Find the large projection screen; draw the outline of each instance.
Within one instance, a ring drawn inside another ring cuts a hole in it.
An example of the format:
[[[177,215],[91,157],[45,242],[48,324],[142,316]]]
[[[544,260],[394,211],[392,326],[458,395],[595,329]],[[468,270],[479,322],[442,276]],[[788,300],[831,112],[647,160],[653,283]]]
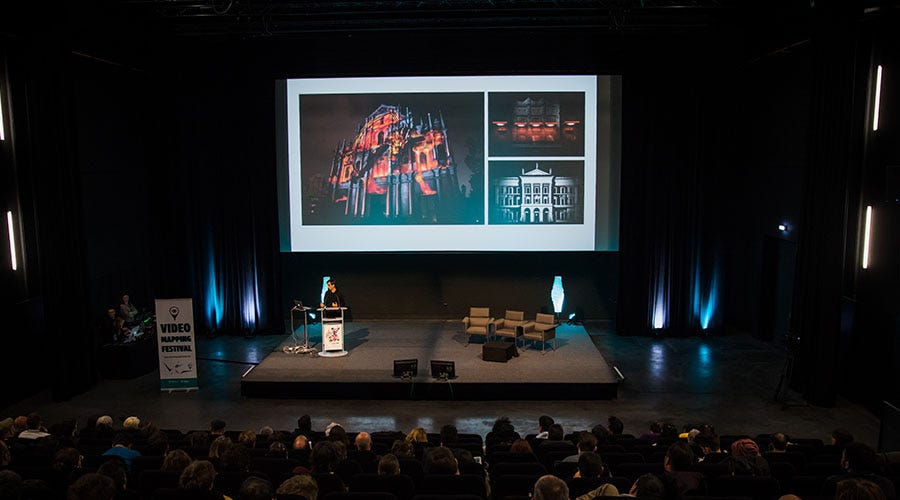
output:
[[[619,161],[619,77],[588,75],[334,78],[278,80],[277,87],[279,194],[282,252],[487,252],[530,251],[616,251],[618,244]]]

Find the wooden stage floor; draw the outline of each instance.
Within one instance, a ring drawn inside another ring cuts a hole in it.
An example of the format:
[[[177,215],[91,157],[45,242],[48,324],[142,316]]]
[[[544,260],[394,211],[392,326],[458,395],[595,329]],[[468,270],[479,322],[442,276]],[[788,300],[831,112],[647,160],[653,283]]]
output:
[[[518,349],[519,355],[506,362],[483,361],[482,357],[483,337],[473,337],[468,345],[460,321],[383,321],[348,322],[345,327],[345,345],[348,355],[335,358],[320,357],[315,354],[285,353],[282,348],[296,344],[291,335],[240,379],[242,396],[254,398],[367,399],[506,400],[607,400],[616,398],[620,379],[582,326],[562,324],[557,330],[556,349],[541,353],[539,344]],[[433,379],[430,373],[430,360],[454,361],[457,377],[449,381]],[[393,378],[393,360],[418,359],[418,375],[411,380]],[[313,324],[309,326],[310,345],[320,347],[321,324]],[[301,326],[296,333],[302,343],[303,333]]]

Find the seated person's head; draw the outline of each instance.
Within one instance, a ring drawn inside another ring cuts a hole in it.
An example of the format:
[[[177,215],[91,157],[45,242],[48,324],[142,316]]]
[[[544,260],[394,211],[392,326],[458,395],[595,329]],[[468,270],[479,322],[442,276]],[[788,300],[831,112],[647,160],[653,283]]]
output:
[[[648,473],[640,476],[635,480],[629,492],[630,495],[643,498],[654,498],[661,499],[666,497],[666,489],[664,484],[660,477],[655,474]]]
[[[161,467],[161,470],[166,471],[172,471],[180,473],[190,464],[192,459],[188,453],[181,449],[175,449],[166,454]]]
[[[862,443],[853,442],[846,445],[842,453],[841,464],[844,469],[851,472],[877,472],[879,468],[877,454],[871,447]]]
[[[554,424],[554,420],[552,417],[545,415],[540,416],[538,421],[539,425],[539,429],[541,432],[545,432],[549,431],[549,427]]]
[[[67,488],[67,498],[70,500],[83,500],[112,499],[117,493],[116,486],[112,479],[104,475],[97,473],[86,473],[80,477]]]
[[[414,448],[411,442],[403,440],[398,439],[393,442],[391,450],[391,454],[392,454],[399,458],[415,458],[415,453]]]
[[[316,480],[310,474],[297,474],[282,482],[276,490],[276,495],[284,495],[303,496],[309,500],[316,499],[318,495],[318,488]]]
[[[770,444],[772,450],[781,452],[786,450],[789,439],[785,434],[781,433],[776,433],[772,435],[772,440]]]
[[[365,432],[359,432],[355,438],[354,443],[358,451],[370,451],[372,446],[372,442],[371,438],[369,434]]]
[[[607,427],[601,424],[597,424],[592,428],[591,432],[597,439],[598,443],[608,443],[612,434]]]
[[[561,479],[552,475],[544,475],[538,479],[534,486],[532,498],[535,500],[568,500],[569,496],[568,485]]]
[[[851,478],[842,480],[837,483],[835,495],[835,500],[886,500],[885,494],[879,485],[869,480],[860,478]]]
[[[212,463],[207,460],[195,460],[186,467],[179,478],[178,487],[185,490],[208,491],[212,489],[216,472]]]
[[[682,441],[677,441],[671,444],[667,450],[664,460],[664,466],[667,471],[682,471],[690,469],[693,464],[694,458],[693,452],[688,444]]]
[[[848,444],[854,442],[854,438],[852,434],[847,430],[842,428],[837,428],[832,433],[832,443],[840,448],[844,448]]]
[[[311,454],[311,466],[313,471],[317,473],[329,473],[335,470],[342,459],[340,451],[334,442],[326,441],[317,442]]]
[[[611,433],[615,435],[619,435],[623,434],[624,428],[624,423],[618,418],[614,416],[608,416],[608,428]]]
[[[301,434],[294,438],[292,446],[294,450],[305,450],[309,448],[309,442],[306,436]]]
[[[237,496],[238,500],[272,500],[273,496],[272,485],[268,480],[255,476],[250,476],[244,480],[240,488]]]
[[[444,474],[453,475],[458,473],[458,462],[452,451],[446,447],[443,446],[430,449],[425,455],[424,468],[425,474]]]
[[[455,425],[448,424],[441,427],[440,434],[441,444],[445,445],[454,444],[458,442],[458,431]]]
[[[578,468],[580,477],[585,478],[600,477],[604,472],[604,465],[600,455],[593,452],[587,451],[580,454],[578,458]]]
[[[720,452],[720,439],[715,433],[707,431],[702,431],[695,436],[693,441],[700,449],[704,455],[711,453],[716,453]]]
[[[553,441],[562,441],[565,435],[563,428],[560,424],[555,423],[550,426],[548,433],[548,440]]]
[[[518,439],[511,444],[510,451],[514,453],[533,453],[533,450],[528,442],[524,439]]]
[[[390,476],[400,474],[400,465],[397,457],[392,454],[385,454],[379,461],[377,471],[379,475],[385,475]]]
[[[580,452],[592,451],[596,451],[598,443],[596,437],[592,433],[588,432],[580,432],[577,447]]]

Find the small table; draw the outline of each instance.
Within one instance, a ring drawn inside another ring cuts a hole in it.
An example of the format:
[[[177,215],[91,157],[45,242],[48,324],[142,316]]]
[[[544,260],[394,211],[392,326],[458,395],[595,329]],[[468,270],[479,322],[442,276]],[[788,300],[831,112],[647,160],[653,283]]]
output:
[[[506,362],[513,357],[518,355],[515,343],[513,342],[499,341],[490,341],[483,344],[482,355],[483,361]]]

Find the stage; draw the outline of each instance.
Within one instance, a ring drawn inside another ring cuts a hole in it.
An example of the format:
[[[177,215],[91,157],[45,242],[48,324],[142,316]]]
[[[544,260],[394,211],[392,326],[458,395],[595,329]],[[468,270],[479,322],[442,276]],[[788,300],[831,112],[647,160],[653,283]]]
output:
[[[344,357],[326,358],[313,354],[285,353],[283,347],[295,345],[295,339],[288,334],[283,343],[241,378],[241,394],[253,398],[266,398],[430,400],[607,400],[616,398],[620,379],[581,325],[564,325],[557,328],[555,351],[548,346],[542,355],[539,344],[518,349],[519,355],[506,362],[482,361],[483,337],[473,337],[467,347],[461,321],[438,321],[382,320],[349,322],[345,326],[345,349],[349,353]],[[456,378],[448,381],[433,379],[430,373],[430,360],[442,360],[455,362]],[[393,377],[393,360],[418,359],[418,375],[410,380]],[[310,346],[320,347],[321,324],[309,325]],[[303,329],[300,325],[297,335],[303,343]]]

